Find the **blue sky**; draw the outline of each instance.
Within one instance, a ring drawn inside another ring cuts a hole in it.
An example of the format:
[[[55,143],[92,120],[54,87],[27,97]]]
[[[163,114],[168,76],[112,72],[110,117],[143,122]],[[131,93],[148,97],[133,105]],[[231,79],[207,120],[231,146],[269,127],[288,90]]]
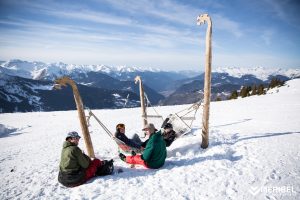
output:
[[[130,66],[160,68],[164,70],[203,69],[205,61],[205,41],[206,25],[198,26],[195,20],[199,14],[207,13],[211,16],[213,24],[213,54],[212,67],[265,67],[300,68],[300,3],[296,0],[218,0],[191,0],[187,1],[165,0],[77,0],[43,0],[0,0],[0,60],[19,59],[31,61],[56,62],[61,62],[77,64],[103,64],[111,66],[125,65]]]

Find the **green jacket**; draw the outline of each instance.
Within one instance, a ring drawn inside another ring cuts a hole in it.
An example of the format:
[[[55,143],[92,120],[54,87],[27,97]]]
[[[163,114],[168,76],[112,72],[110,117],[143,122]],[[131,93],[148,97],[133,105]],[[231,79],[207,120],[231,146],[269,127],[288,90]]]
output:
[[[161,130],[157,132],[153,133],[150,137],[144,150],[142,155],[142,159],[146,162],[148,167],[151,168],[155,168],[155,169],[159,168],[163,166],[166,158],[167,153],[166,149],[166,145],[164,140],[161,134]]]
[[[63,148],[61,153],[60,170],[60,171],[65,172],[76,172],[82,169],[86,169],[89,165],[91,161],[89,157],[82,152],[82,151],[77,145],[67,141],[65,141],[63,145]]]

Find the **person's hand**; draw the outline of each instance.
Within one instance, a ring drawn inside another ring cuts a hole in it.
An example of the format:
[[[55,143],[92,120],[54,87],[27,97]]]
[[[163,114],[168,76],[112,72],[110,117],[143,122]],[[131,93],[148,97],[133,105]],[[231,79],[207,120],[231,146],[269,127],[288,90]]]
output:
[[[126,156],[124,154],[120,153],[119,152],[119,156],[122,161],[126,161]]]

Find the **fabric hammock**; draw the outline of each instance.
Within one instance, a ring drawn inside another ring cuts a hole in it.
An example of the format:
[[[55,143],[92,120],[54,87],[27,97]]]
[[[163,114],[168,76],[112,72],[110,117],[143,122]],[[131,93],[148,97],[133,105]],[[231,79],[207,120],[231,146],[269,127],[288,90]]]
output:
[[[97,117],[89,108],[89,116],[87,118],[88,125],[91,117],[94,117],[95,119],[103,129],[109,136],[110,138],[114,140],[120,150],[122,150],[124,153],[131,154],[134,152],[136,154],[141,154],[142,152],[142,150],[137,148],[132,147],[126,144],[122,141],[115,137],[109,130]]]

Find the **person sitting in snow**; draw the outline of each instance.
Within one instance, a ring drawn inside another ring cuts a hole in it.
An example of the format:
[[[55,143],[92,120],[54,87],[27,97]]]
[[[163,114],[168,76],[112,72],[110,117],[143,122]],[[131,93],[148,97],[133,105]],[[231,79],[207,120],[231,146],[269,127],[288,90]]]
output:
[[[68,133],[65,140],[67,140],[63,144],[63,148],[61,154],[61,158],[59,168],[58,181],[63,185],[67,187],[73,187],[78,186],[84,183],[93,177],[97,176],[108,175],[113,173],[114,168],[112,158],[110,161],[106,160],[102,161],[96,158],[92,160],[85,154],[83,152],[78,146],[79,141],[81,137],[79,136],[77,132],[73,131]]]
[[[136,164],[141,165],[147,168],[149,168],[156,169],[161,167],[164,165],[167,153],[166,148],[166,144],[162,136],[161,131],[157,131],[152,123],[145,125],[145,127],[141,130],[145,131],[149,138],[147,142],[145,142],[146,145],[142,155],[125,156],[124,154],[120,153],[119,155],[120,159],[130,164]]]
[[[166,143],[166,147],[169,147],[173,142],[176,138],[177,137],[176,133],[173,129],[173,127],[171,123],[166,123],[167,124],[163,125],[162,129],[163,127],[164,130],[162,134],[163,137]]]
[[[116,127],[115,137],[122,141],[123,142],[127,145],[131,147],[133,147],[137,149],[141,149],[142,142],[138,135],[136,134],[135,133],[131,140],[125,135],[125,125],[120,123],[121,124],[117,124]]]

